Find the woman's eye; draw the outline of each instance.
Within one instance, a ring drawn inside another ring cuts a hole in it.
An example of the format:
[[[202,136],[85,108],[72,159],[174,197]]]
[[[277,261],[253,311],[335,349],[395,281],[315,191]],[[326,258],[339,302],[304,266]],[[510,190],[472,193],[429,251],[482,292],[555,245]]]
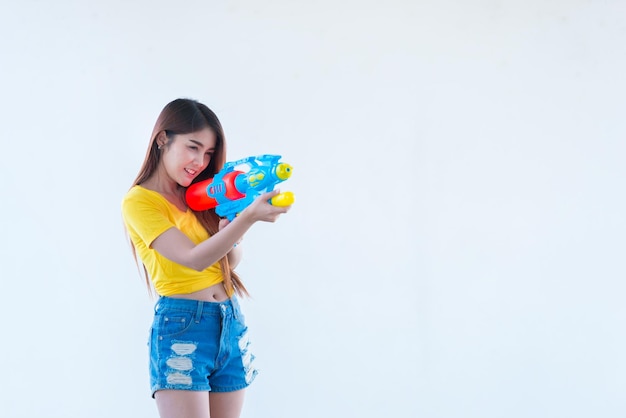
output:
[[[196,150],[199,148],[196,146],[190,146],[188,147],[192,150]]]

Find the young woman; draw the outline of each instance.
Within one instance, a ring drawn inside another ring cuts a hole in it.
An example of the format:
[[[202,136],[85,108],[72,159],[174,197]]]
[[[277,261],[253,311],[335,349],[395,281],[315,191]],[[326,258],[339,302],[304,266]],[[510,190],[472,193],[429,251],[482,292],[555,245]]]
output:
[[[224,133],[218,118],[208,107],[194,100],[177,99],[165,106],[157,120],[143,165],[133,185],[122,201],[122,214],[135,257],[139,256],[143,264],[148,286],[153,286],[158,295],[149,345],[151,388],[161,417],[194,418],[238,418],[243,405],[244,391],[256,375],[247,337],[247,329],[235,295],[247,295],[246,289],[234,270],[241,258],[241,247],[237,245],[246,231],[257,221],[273,222],[290,208],[269,205],[268,200],[279,192],[264,193],[231,222],[219,218],[213,209],[197,213],[187,207],[184,196],[187,187],[191,184],[214,176],[224,166],[226,155]]]

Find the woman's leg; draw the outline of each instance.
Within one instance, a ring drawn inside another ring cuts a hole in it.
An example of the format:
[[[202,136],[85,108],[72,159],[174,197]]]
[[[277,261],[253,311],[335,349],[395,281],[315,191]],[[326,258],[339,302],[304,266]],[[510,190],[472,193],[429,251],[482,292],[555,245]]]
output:
[[[239,418],[242,410],[245,394],[245,390],[241,390],[232,392],[211,392],[207,398],[207,392],[178,390],[160,390],[155,393],[155,398],[160,417],[163,418],[209,418]]]
[[[198,391],[174,390],[160,390],[155,393],[155,398],[160,418],[209,418],[209,399],[206,392]]]
[[[243,406],[245,391],[244,389],[232,392],[209,392],[210,414],[210,418],[239,418]]]

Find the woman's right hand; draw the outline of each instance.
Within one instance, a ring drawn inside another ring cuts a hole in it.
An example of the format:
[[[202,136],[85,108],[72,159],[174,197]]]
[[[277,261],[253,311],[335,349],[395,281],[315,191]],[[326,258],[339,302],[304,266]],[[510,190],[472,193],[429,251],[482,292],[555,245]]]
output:
[[[260,195],[238,216],[247,216],[254,222],[258,221],[269,222],[275,222],[278,218],[281,215],[288,212],[291,206],[275,206],[269,203],[269,200],[281,192],[278,190],[274,190]]]

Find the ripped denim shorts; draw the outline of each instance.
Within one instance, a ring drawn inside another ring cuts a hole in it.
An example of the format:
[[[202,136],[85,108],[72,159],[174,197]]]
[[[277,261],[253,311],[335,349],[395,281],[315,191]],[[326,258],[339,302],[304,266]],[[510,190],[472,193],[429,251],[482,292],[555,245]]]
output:
[[[166,389],[201,391],[226,392],[239,390],[249,386],[258,373],[252,364],[254,357],[250,350],[247,328],[236,297],[220,302],[207,302],[166,297],[160,297],[155,306],[155,314],[149,341],[150,361],[150,380],[153,398],[156,391]]]

